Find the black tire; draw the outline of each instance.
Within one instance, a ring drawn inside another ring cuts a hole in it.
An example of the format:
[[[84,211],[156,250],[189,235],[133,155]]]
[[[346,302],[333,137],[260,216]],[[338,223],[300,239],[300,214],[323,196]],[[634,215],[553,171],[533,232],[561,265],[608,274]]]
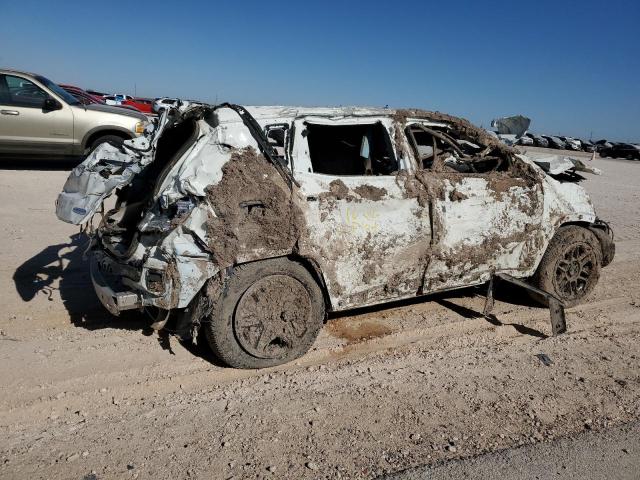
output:
[[[533,284],[539,288],[554,295],[565,303],[566,307],[575,306],[587,297],[593,290],[599,279],[602,262],[602,248],[595,234],[588,229],[575,225],[562,227],[557,231],[550,243],[532,280]],[[544,299],[534,294],[534,299],[546,305]]]
[[[122,137],[115,135],[105,135],[97,138],[90,145],[88,153],[92,152],[96,148],[101,144],[107,142],[114,143],[120,145],[125,141]]]
[[[301,356],[309,350],[323,325],[325,309],[322,291],[315,279],[302,264],[283,258],[278,258],[237,266],[226,281],[219,298],[211,299],[216,306],[204,325],[207,340],[214,354],[227,365],[237,368],[249,369],[269,367],[289,362]]]

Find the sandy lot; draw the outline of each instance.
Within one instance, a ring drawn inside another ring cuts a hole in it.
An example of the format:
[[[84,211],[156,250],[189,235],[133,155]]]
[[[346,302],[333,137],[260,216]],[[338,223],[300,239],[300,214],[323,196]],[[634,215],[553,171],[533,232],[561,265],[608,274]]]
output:
[[[519,292],[502,288],[495,310],[499,322],[490,323],[480,315],[483,304],[482,290],[472,289],[330,319],[311,352],[294,364],[261,371],[239,371],[220,367],[203,348],[182,345],[173,338],[147,332],[148,321],[137,313],[114,319],[103,310],[93,292],[82,255],[87,240],[73,227],[56,220],[53,202],[66,177],[68,170],[0,170],[0,217],[2,221],[0,260],[0,413],[0,478],[39,478],[371,478],[430,463],[470,456],[628,424],[640,416],[640,163],[620,160],[595,160],[603,176],[589,176],[583,184],[591,194],[600,217],[611,222],[616,233],[617,255],[587,303],[567,311],[568,334],[551,338],[547,310],[535,307]],[[546,367],[535,355],[545,352],[554,362]]]

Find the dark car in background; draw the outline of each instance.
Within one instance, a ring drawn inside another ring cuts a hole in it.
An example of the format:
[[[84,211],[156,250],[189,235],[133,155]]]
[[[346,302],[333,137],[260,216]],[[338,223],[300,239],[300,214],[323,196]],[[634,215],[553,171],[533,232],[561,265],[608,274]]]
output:
[[[594,141],[594,146],[597,152],[599,152],[603,149],[610,148],[613,146],[613,142],[609,142],[609,141],[605,139],[602,139],[595,142]]]
[[[526,133],[525,135],[533,140],[533,145],[537,147],[541,147],[545,148],[549,147],[549,142],[543,137],[542,136],[530,133]]]
[[[579,141],[581,142],[582,150],[583,151],[591,153],[595,151],[595,146],[592,142],[588,140],[584,140],[580,139]]]
[[[601,157],[622,158],[632,160],[640,160],[640,145],[625,143],[616,143],[609,147],[604,147],[598,151]]]
[[[543,139],[544,137],[548,142],[548,148],[562,149],[566,149],[567,147],[566,143],[560,138],[555,136],[551,136],[543,135]]]

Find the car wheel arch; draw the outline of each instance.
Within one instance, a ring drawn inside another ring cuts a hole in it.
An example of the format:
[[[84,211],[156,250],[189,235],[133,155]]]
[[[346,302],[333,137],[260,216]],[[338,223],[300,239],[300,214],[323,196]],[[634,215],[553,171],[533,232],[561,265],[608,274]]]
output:
[[[291,262],[301,264],[309,273],[318,285],[322,293],[326,312],[332,311],[332,303],[328,291],[323,273],[318,263],[310,258],[299,255],[290,254],[284,255],[266,256],[262,258],[233,264],[201,279],[196,292],[189,300],[187,304],[173,308],[176,310],[186,309],[197,315],[202,314],[204,310],[200,310],[199,313],[194,310],[193,306],[198,304],[201,298],[207,298],[207,291],[210,286],[211,282],[218,282],[214,288],[219,289],[221,293],[226,287],[227,280],[233,273],[235,269],[253,264],[280,259],[286,259]],[[189,325],[200,323],[201,319],[189,316],[181,320],[183,330],[190,328]],[[208,302],[209,306],[212,304]]]
[[[102,136],[112,135],[121,137],[124,140],[129,140],[133,138],[133,135],[127,130],[123,128],[112,126],[106,127],[102,126],[93,129],[88,132],[85,135],[82,141],[81,146],[82,151],[83,151],[90,147],[95,140]]]
[[[555,228],[551,238],[553,238],[560,229],[569,226],[576,226],[584,228],[594,233],[600,244],[602,251],[602,266],[604,267],[610,264],[615,254],[615,245],[613,241],[613,235],[611,229],[608,224],[596,218],[596,221],[591,223],[583,221],[568,221],[560,224]],[[550,238],[542,253],[546,252],[548,245],[551,241]],[[537,263],[542,260],[542,256]]]
[[[231,266],[226,269],[225,275],[231,274],[234,268],[250,264],[273,260],[276,259],[286,259],[291,262],[298,263],[305,267],[321,289],[325,305],[326,311],[332,311],[332,304],[326,283],[325,276],[319,263],[312,258],[294,253],[286,255],[269,256],[245,262],[238,263]]]

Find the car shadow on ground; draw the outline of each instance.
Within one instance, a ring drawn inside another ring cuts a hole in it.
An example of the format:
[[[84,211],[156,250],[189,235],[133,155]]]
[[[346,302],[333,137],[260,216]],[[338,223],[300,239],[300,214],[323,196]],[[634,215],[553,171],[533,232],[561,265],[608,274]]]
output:
[[[89,244],[89,237],[82,233],[72,234],[69,242],[49,246],[20,265],[14,273],[13,278],[16,290],[24,302],[30,302],[38,295],[46,295],[50,301],[54,301],[54,291],[57,290],[73,325],[90,330],[105,328],[116,328],[132,330],[142,329],[145,324],[150,323],[144,316],[136,312],[116,318],[109,314],[99,302],[90,279],[88,262],[82,257]]]
[[[30,302],[38,295],[46,295],[50,301],[54,301],[54,291],[57,290],[72,324],[77,327],[89,330],[110,329],[120,329],[140,332],[147,337],[157,333],[150,328],[152,320],[147,314],[136,311],[123,312],[119,317],[112,316],[101,304],[96,295],[90,278],[88,261],[83,258],[89,244],[89,237],[81,232],[71,236],[69,242],[49,246],[20,265],[14,273],[13,278],[16,290],[24,302]],[[503,323],[494,315],[484,316],[481,312],[455,303],[455,299],[475,297],[486,293],[486,286],[482,286],[387,303],[382,305],[368,307],[330,314],[329,319],[375,312],[432,301],[468,319],[484,318],[493,325],[511,325],[520,333],[546,339],[544,333],[521,324]],[[501,283],[495,290],[495,299],[513,305],[538,306],[522,290]],[[181,341],[182,346],[193,354],[213,364],[222,366],[212,354],[203,335],[199,335],[195,342]],[[169,324],[167,329],[162,330],[155,335],[160,346],[170,354],[174,353],[171,347],[170,336],[172,332]]]
[[[548,338],[546,334],[530,327],[521,324],[501,322],[495,314],[484,315],[481,311],[477,311],[468,307],[457,304],[453,300],[486,296],[488,286],[486,284],[480,286],[433,294],[407,299],[390,302],[383,304],[337,312],[329,314],[329,320],[358,315],[379,312],[390,309],[414,305],[426,302],[434,302],[467,319],[483,318],[489,323],[496,326],[511,326],[520,333],[540,338]],[[522,289],[500,281],[494,288],[494,300],[510,305],[543,308]]]
[[[495,314],[484,315],[484,314],[463,306],[458,305],[446,299],[439,299],[435,302],[449,309],[468,319],[483,318],[489,323],[496,326],[511,326],[519,333],[532,336],[539,338],[549,338],[546,334],[530,327],[521,324],[511,323],[505,323],[499,320]]]
[[[14,273],[13,278],[16,290],[24,302],[29,302],[39,295],[45,295],[49,301],[55,301],[54,291],[57,290],[71,322],[74,326],[88,330],[115,329],[138,331],[146,336],[155,336],[160,347],[170,354],[174,354],[170,340],[171,330],[167,329],[156,332],[149,327],[153,321],[146,313],[137,311],[126,311],[117,317],[113,316],[103,307],[95,293],[90,277],[88,261],[83,258],[89,244],[89,237],[81,232],[71,236],[69,242],[49,246],[20,265]],[[205,344],[202,337],[194,344],[188,341],[181,341],[182,345],[193,354],[215,364],[220,365]]]

